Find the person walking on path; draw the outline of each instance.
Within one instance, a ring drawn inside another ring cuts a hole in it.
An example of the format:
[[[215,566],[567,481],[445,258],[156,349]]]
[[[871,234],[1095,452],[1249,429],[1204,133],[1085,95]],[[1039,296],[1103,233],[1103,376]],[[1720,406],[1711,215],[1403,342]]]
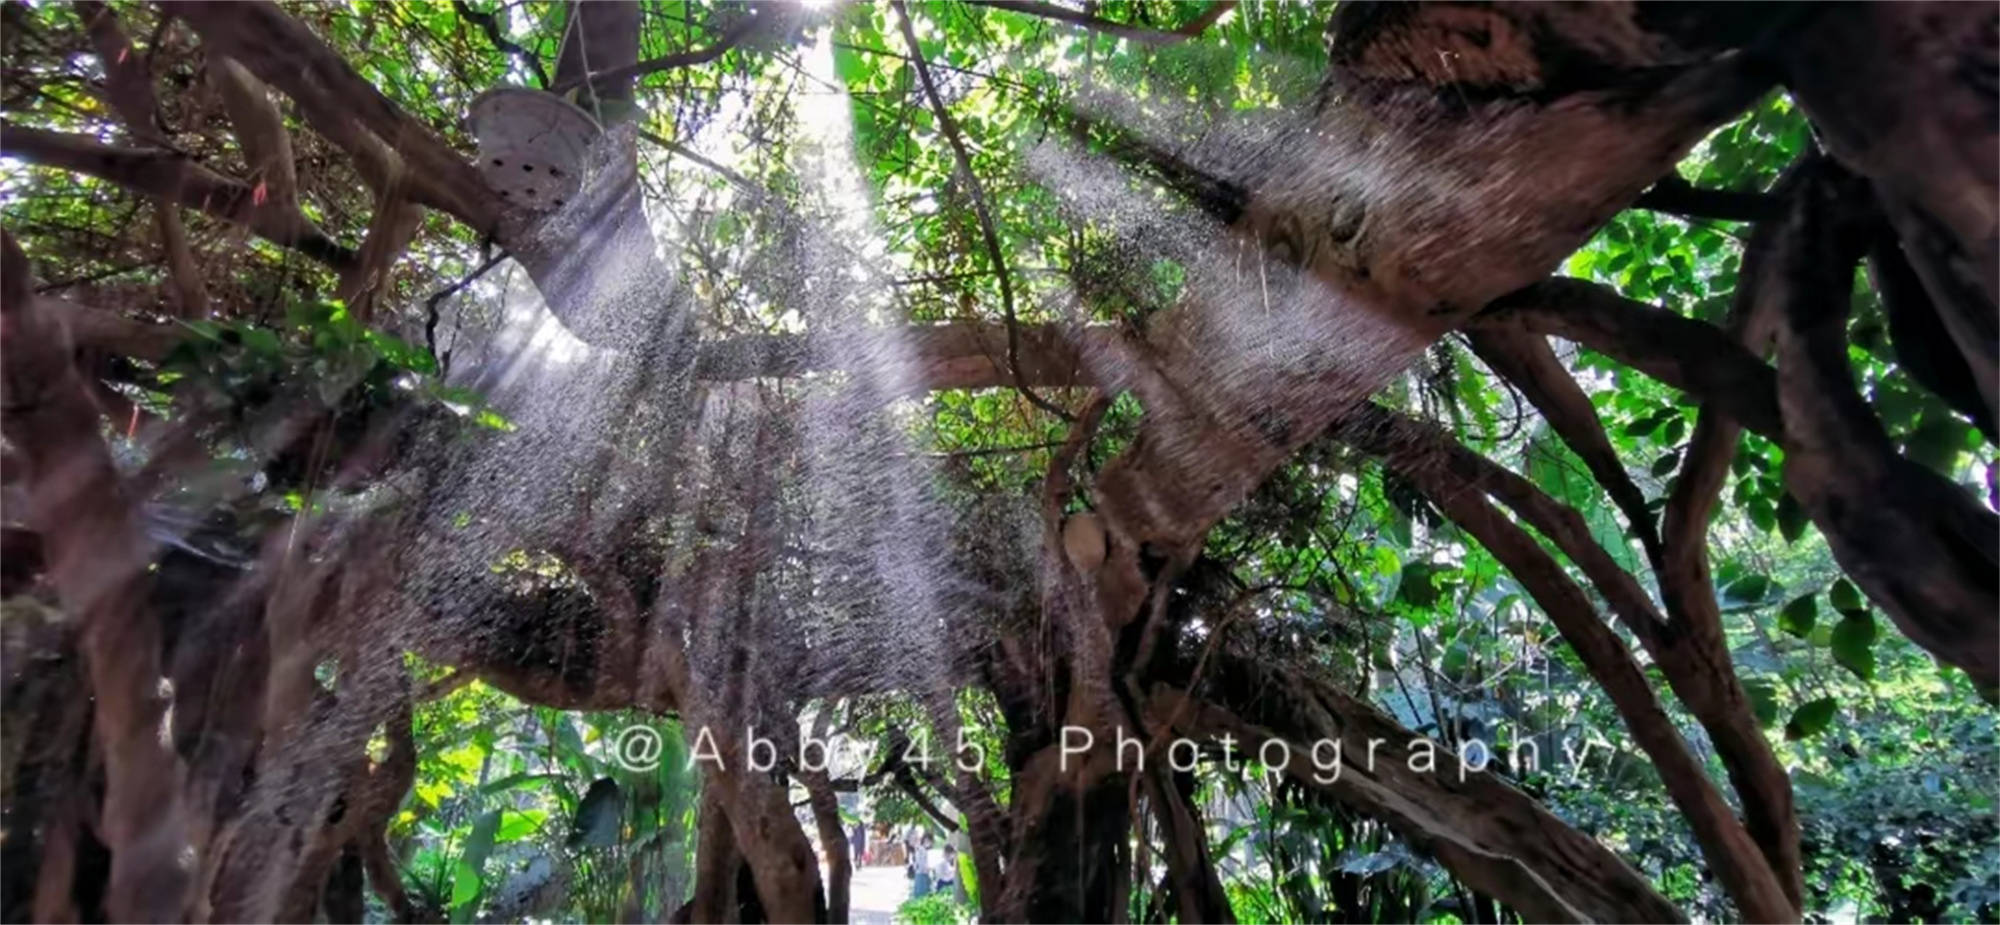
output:
[[[912,898],[920,898],[931,893],[933,880],[932,860],[934,839],[929,832],[924,832],[913,852],[911,862],[914,872]]]
[[[932,890],[939,892],[952,892],[957,878],[957,853],[948,840],[943,847],[934,852],[934,866],[932,880]]]

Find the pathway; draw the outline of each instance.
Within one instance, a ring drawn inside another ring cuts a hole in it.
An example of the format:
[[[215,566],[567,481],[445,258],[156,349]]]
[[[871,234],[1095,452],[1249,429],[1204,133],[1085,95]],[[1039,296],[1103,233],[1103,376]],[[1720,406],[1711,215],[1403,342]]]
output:
[[[856,868],[852,878],[850,892],[850,920],[853,925],[891,925],[893,913],[909,897],[910,885],[902,866],[869,866]]]

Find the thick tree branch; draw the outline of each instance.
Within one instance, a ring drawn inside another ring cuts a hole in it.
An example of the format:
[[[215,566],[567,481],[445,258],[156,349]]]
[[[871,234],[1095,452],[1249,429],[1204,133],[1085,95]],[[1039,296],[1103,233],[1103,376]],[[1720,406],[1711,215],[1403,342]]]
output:
[[[392,187],[381,192],[376,198],[375,208],[358,258],[353,265],[342,273],[336,289],[336,297],[345,303],[356,320],[366,325],[373,316],[378,294],[384,287],[389,273],[408,247],[420,227],[424,213],[417,204],[401,197],[400,191]]]
[[[1411,767],[1412,742],[1428,741],[1371,706],[1313,678],[1233,657],[1219,658],[1195,696],[1168,686],[1154,686],[1149,698],[1182,735],[1219,739],[1224,733],[1240,744],[1286,740],[1294,756],[1285,771],[1299,782],[1384,821],[1418,847],[1429,851],[1457,877],[1537,921],[1684,921],[1686,917],[1613,853],[1489,772],[1480,770],[1461,779],[1447,751],[1433,771]],[[1305,757],[1320,740],[1340,743],[1341,773],[1329,783]]]
[[[1627,519],[1629,527],[1645,549],[1651,561],[1658,562],[1660,541],[1656,524],[1643,493],[1626,472],[1589,399],[1550,348],[1544,336],[1492,325],[1468,330],[1470,342],[1478,356],[1499,375],[1519,389],[1570,449],[1576,453]]]
[[[1029,402],[1065,421],[1074,419],[1067,410],[1042,397],[1027,384],[1020,371],[1020,338],[1011,277],[996,231],[983,185],[972,167],[971,159],[958,128],[936,87],[904,2],[892,0],[919,82],[954,158],[957,176],[966,186],[990,261],[998,279],[1007,334],[1008,367],[1016,387]]]
[[[159,125],[157,99],[147,65],[148,58],[137,53],[126,36],[115,14],[105,5],[95,0],[85,0],[76,4],[78,14],[84,21],[91,41],[106,75],[106,93],[112,109],[119,114],[133,138],[145,144],[166,147],[172,142]]]
[[[268,241],[297,250],[337,270],[352,265],[355,255],[295,213],[285,214],[259,206],[253,188],[172,152],[107,146],[88,135],[61,133],[0,122],[0,152],[39,165],[78,172],[178,204],[245,227]]]
[[[2000,394],[2000,185],[2000,126],[1993,117],[1993,16],[1983,5],[1921,3],[1840,5],[1813,19],[1808,30],[1782,45],[1786,81],[1830,152],[1848,167],[1869,178],[1946,327],[1989,404]]]
[[[1810,514],[1845,572],[1915,641],[1943,661],[1964,668],[1982,688],[2000,687],[2000,522],[1962,488],[1898,454],[1868,404],[1856,390],[1847,359],[1846,321],[1852,268],[1866,249],[1873,215],[1855,213],[1871,199],[1865,185],[1823,162],[1794,206],[1774,261],[1784,319],[1778,336],[1779,390],[1784,412],[1784,471],[1787,488]]]
[[[408,115],[306,27],[267,0],[228,3],[223,0],[190,0],[170,4],[170,10],[190,23],[214,52],[234,58],[264,81],[292,98],[313,128],[358,159],[375,158],[374,144],[386,144],[408,167],[409,197],[443,211],[486,233],[496,229],[500,205],[469,162],[429,128]]]
[[[1006,333],[998,323],[956,323],[919,325],[885,331],[881,336],[897,340],[908,353],[910,386],[925,391],[1010,387],[1012,379],[994,358],[1004,349]],[[724,382],[763,378],[792,378],[847,369],[854,359],[849,353],[822,350],[811,335],[747,335],[702,343],[694,377],[699,381]],[[1057,325],[1035,325],[1021,329],[1023,373],[1034,384],[1046,387],[1079,387],[1099,384],[1099,376],[1083,361],[1089,354],[1113,350],[1125,335],[1122,329],[1107,325],[1070,329]],[[77,344],[150,361],[165,355],[182,334],[180,328],[128,319],[109,310],[79,307],[69,315]]]
[[[1577,279],[1556,276],[1497,299],[1469,324],[1476,329],[1496,325],[1516,325],[1533,333],[1566,338],[1705,401],[1713,401],[1747,429],[1776,440],[1784,433],[1776,398],[1776,374],[1719,328],[1621,295],[1609,287]]]
[[[148,66],[151,57],[143,57],[134,50],[114,13],[105,5],[91,0],[77,5],[106,76],[108,98],[133,138],[150,146],[171,147],[171,139],[160,127],[158,103]],[[208,299],[200,272],[194,259],[178,206],[170,198],[155,196],[155,218],[181,315],[194,318],[207,314]]]
[[[297,179],[290,133],[284,126],[283,115],[269,96],[265,85],[239,63],[225,56],[211,62],[210,72],[223,100],[251,173],[250,182],[265,186],[265,203],[274,209],[297,209]]]
[[[1790,368],[1798,382],[1780,413],[1776,373],[1720,329],[1620,296],[1610,289],[1577,279],[1547,279],[1496,301],[1474,324],[1518,324],[1538,333],[1566,337],[1704,400],[1751,430],[1781,442],[1786,446],[1785,485],[1808,511],[1847,572],[1919,644],[1943,660],[1965,668],[1981,685],[2000,684],[2000,602],[1993,593],[2000,580],[1995,517],[1952,481],[1897,454],[1871,410],[1856,393],[1845,362],[1845,332],[1815,334],[1829,341],[1806,351],[1804,338],[1794,335],[1800,357]],[[1780,300],[1830,298],[1793,293]],[[1817,357],[1818,366],[1801,366],[1805,357]],[[1790,266],[1804,267],[1806,258],[1793,257]]]
[[[1713,871],[1747,921],[1784,921],[1796,918],[1798,912],[1754,840],[1689,749],[1624,643],[1602,622],[1588,596],[1524,530],[1499,513],[1478,491],[1477,484],[1462,483],[1413,448],[1407,428],[1382,415],[1364,414],[1352,425],[1341,429],[1341,438],[1382,456],[1500,561],[1551,619],[1592,676],[1611,699],[1636,744],[1652,759],[1670,796],[1684,814]]]
[[[1644,71],[1654,77],[1612,92],[1603,82],[1558,80],[1535,64],[1510,63],[1451,37],[1464,34],[1464,9],[1418,6],[1392,17],[1360,4],[1336,10],[1333,64],[1308,125],[1274,143],[1245,214],[1229,230],[1237,245],[1209,250],[1241,256],[1190,269],[1188,292],[1176,309],[1147,323],[1151,373],[1138,392],[1146,411],[1138,436],[1098,477],[1096,496],[1110,529],[1170,560],[1191,559],[1207,530],[1297,450],[1444,334],[1464,324],[1486,304],[1547,274],[1601,223],[1625,208],[1713,126],[1761,94],[1768,79],[1718,48],[1716,32],[1688,29],[1693,20],[1606,54],[1620,73]],[[1500,6],[1472,12],[1497,48],[1536,33],[1586,28],[1600,16],[1646,33],[1626,12],[1601,9],[1568,23],[1551,7]],[[1386,157],[1398,165],[1395,184],[1377,184],[1336,165],[1375,163]],[[1725,45],[1776,27],[1778,16],[1764,14],[1729,23]],[[1463,93],[1474,65],[1488,76],[1475,103]],[[1539,85],[1534,104],[1501,87]],[[1241,345],[1235,352],[1205,349],[1220,341]]]
[[[2000,423],[1995,420],[1995,404],[2000,398],[1991,387],[1983,387],[1953,340],[1952,335],[1901,244],[1886,233],[1873,242],[1868,259],[1871,281],[1883,304],[1897,365],[1954,409],[1974,421],[1990,442],[2000,443]]]
[[[1708,559],[1708,526],[1740,443],[1742,426],[1714,401],[1704,401],[1662,515],[1663,546],[1653,560],[1661,592],[1672,621],[1655,657],[1664,665],[1671,662],[1714,674],[1703,683],[1676,685],[1690,709],[1706,726],[1744,806],[1745,821],[1796,908],[1803,908],[1803,870],[1799,826],[1788,771],[1776,760],[1756,721],[1745,692],[1734,670]],[[1759,363],[1769,350],[1778,314],[1765,286],[1768,259],[1775,242],[1777,222],[1759,221],[1745,249],[1728,324],[1728,334]],[[1780,202],[1796,193],[1797,169],[1787,171],[1773,189]]]
[[[1740,221],[1761,221],[1780,216],[1783,211],[1783,200],[1765,193],[1706,189],[1696,187],[1675,174],[1662,179],[1640,196],[1634,203],[1635,207],[1687,217]]]
[[[1708,733],[1745,808],[1746,825],[1781,884],[1796,884],[1800,877],[1799,832],[1789,777],[1764,738],[1730,658],[1703,557],[1698,580],[1660,578],[1672,621],[1663,619],[1643,587],[1596,542],[1582,516],[1519,475],[1475,453],[1436,427],[1372,406],[1339,434],[1365,451],[1384,458],[1400,471],[1418,468],[1435,471],[1492,496],[1553,543],[1580,568],[1619,619],[1638,638],[1677,695]],[[1797,904],[1796,886],[1787,886],[1787,897]],[[1705,546],[1705,532],[1689,541]]]
[[[1,427],[22,468],[27,503],[19,515],[42,539],[49,579],[68,615],[77,622],[93,700],[93,731],[104,770],[105,790],[95,832],[112,854],[105,911],[120,921],[170,921],[184,918],[189,879],[180,855],[188,846],[174,753],[160,739],[166,705],[158,692],[162,675],[160,625],[148,606],[151,553],[121,479],[99,434],[100,417],[91,403],[87,380],[74,368],[58,322],[32,293],[31,267],[10,234],[0,230],[0,372]]]
[[[818,771],[800,770],[796,776],[808,794],[808,800],[820,843],[820,850],[827,867],[827,922],[843,922],[849,919],[849,895],[854,865],[861,859],[850,857],[849,840],[840,819],[837,797],[827,772],[823,769]]]
[[[204,281],[190,245],[184,224],[178,212],[179,205],[161,198],[155,198],[155,219],[178,304],[178,313],[181,317],[198,318],[207,316],[209,309],[208,297]]]

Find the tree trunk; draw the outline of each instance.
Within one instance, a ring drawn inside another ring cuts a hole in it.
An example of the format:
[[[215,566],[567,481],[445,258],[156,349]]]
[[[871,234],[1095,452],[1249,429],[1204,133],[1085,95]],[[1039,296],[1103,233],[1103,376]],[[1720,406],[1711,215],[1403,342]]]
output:
[[[841,822],[837,800],[826,771],[800,771],[799,779],[808,792],[810,803],[826,864],[826,922],[843,923],[849,921],[849,893],[855,859],[850,858],[848,837]]]
[[[77,621],[94,704],[93,730],[104,764],[105,792],[96,830],[113,855],[105,911],[123,921],[171,921],[185,916],[189,882],[180,860],[188,835],[180,795],[182,766],[158,735],[166,706],[160,694],[162,641],[159,624],[148,606],[152,550],[140,530],[122,482],[100,438],[98,416],[86,384],[72,364],[60,323],[32,293],[31,267],[11,235],[1,231],[0,325],[4,325],[4,425],[6,440],[20,456],[30,505],[21,514],[43,540],[50,581],[70,618]]]

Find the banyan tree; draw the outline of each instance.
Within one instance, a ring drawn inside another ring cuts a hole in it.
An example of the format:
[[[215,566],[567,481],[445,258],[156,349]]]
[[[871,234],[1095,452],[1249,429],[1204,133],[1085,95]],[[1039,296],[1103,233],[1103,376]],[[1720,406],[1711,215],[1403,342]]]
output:
[[[2000,913],[1991,700],[2000,684],[2000,549],[1993,440],[2000,375],[2000,8],[1990,3],[1281,4],[1105,0],[321,3],[0,3],[0,224],[4,224],[4,770],[0,916],[15,921],[861,920],[857,824],[901,813],[963,847],[958,912],[986,921],[1977,919]],[[838,738],[871,746],[845,764],[812,758]]]

